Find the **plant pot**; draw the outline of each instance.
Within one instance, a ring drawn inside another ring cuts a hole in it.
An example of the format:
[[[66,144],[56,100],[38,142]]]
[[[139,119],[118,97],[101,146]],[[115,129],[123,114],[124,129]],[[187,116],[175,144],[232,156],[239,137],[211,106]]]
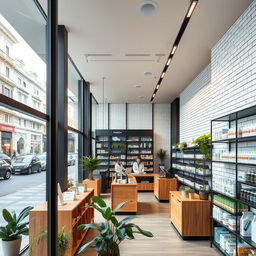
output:
[[[183,198],[187,198],[187,192],[183,190],[181,191],[181,195]]]
[[[209,191],[204,190],[200,190],[199,192],[199,196],[200,200],[208,200],[209,195]]]
[[[189,193],[189,197],[190,201],[192,199],[194,199],[194,194],[196,193]]]
[[[88,178],[89,180],[93,180],[93,172],[89,172],[88,174]]]
[[[3,241],[2,239],[2,245],[3,255],[6,256],[19,256],[21,244],[21,235],[18,239],[10,241]]]

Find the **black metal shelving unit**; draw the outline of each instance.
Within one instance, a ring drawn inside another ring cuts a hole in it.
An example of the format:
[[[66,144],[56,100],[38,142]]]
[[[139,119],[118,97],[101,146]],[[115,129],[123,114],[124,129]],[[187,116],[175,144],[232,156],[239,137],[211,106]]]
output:
[[[211,173],[206,174],[198,173],[197,170],[199,168],[207,169],[207,165],[209,170],[210,168],[210,160],[201,158],[198,156],[203,154],[200,151],[199,147],[186,147],[188,148],[184,148],[184,150],[183,154],[181,154],[180,149],[173,149],[173,147],[171,151],[172,157],[171,163],[172,169],[173,169],[177,172],[176,177],[180,183],[191,187],[197,192],[199,192],[199,187],[197,186],[208,185],[210,190],[211,185],[210,182],[211,177]],[[190,171],[182,169],[175,167],[176,164],[183,166],[191,167],[194,171]],[[188,183],[184,180],[189,180],[192,182]],[[197,164],[197,160],[201,162],[201,164]],[[193,156],[191,157],[185,157],[189,155]],[[178,175],[180,178],[177,177]]]
[[[239,241],[242,241],[248,244],[254,249],[256,249],[256,243],[252,241],[250,237],[244,237],[240,234],[239,227],[239,223],[238,219],[241,214],[241,208],[247,207],[249,211],[252,207],[256,209],[256,203],[241,198],[241,189],[248,188],[256,189],[256,181],[240,180],[238,176],[238,172],[245,171],[244,168],[256,167],[256,163],[241,161],[242,157],[238,147],[243,143],[248,147],[251,142],[256,142],[256,135],[245,136],[240,128],[247,122],[249,122],[256,117],[256,106],[254,106],[216,119],[211,121],[212,148],[211,150],[218,149],[219,145],[223,145],[223,143],[227,145],[226,147],[229,152],[234,152],[234,157],[233,161],[229,161],[222,159],[221,154],[219,155],[219,159],[216,159],[216,154],[212,153],[211,169],[212,171],[212,188],[211,193],[212,207],[211,218],[212,216],[211,228],[212,232],[211,239],[211,246],[215,246],[220,253],[224,255],[230,255],[215,241],[214,232],[214,227],[223,227],[236,237],[236,242],[235,247],[236,255],[238,255],[237,249]],[[222,191],[222,192],[215,189],[213,182],[214,181],[215,169],[221,167],[216,167],[216,163],[220,163],[232,166],[235,171],[235,192],[233,196]],[[235,216],[236,222],[236,229],[232,230],[221,222],[220,220],[213,218],[213,205]],[[214,202],[214,195],[222,196],[227,199],[232,200],[235,204],[235,213],[232,213]],[[225,126],[227,127],[227,138],[214,139],[215,128],[220,129]],[[243,166],[243,170],[239,169]],[[231,132],[231,127],[232,129],[233,135]]]
[[[110,178],[111,176],[117,159],[121,158],[122,161],[125,168],[132,168],[132,164],[135,160],[137,156],[141,157],[147,172],[153,172],[154,163],[153,132],[152,130],[96,130],[95,133],[96,140],[95,147],[95,151],[96,157],[100,158],[100,163],[105,163],[101,165],[101,169],[107,171]],[[103,157],[106,159],[101,159]]]

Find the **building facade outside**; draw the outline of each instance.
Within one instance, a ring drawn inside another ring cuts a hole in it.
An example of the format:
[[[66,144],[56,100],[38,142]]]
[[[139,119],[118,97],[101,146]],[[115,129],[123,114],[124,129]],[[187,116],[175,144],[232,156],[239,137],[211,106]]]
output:
[[[18,41],[12,33],[0,22],[0,92],[4,95],[14,99],[35,109],[45,113],[46,111],[46,86],[45,82],[39,81],[37,74],[26,70],[26,64],[21,60],[16,58],[14,48]],[[41,122],[37,119],[3,107],[0,107],[0,151],[10,156],[16,151],[17,155],[31,153],[38,154],[46,151],[46,127],[44,122]]]

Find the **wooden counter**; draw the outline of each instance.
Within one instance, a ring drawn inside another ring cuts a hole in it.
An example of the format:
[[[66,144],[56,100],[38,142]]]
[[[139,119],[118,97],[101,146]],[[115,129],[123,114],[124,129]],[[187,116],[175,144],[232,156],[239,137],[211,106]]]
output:
[[[210,200],[200,200],[199,195],[195,194],[195,199],[184,198],[181,196],[181,192],[177,191],[170,191],[170,219],[172,223],[178,231],[183,238],[190,237],[210,237]]]
[[[127,184],[122,184],[116,183],[113,179],[111,186],[111,206],[112,210],[120,203],[122,202],[131,200],[131,202],[127,203],[124,207],[119,210],[119,212],[136,213],[137,211],[137,183],[135,178],[133,177],[128,178],[130,179],[131,183]]]
[[[93,189],[88,189],[86,193],[81,193],[76,196],[76,200],[72,201],[66,201],[66,204],[62,206],[58,206],[58,231],[61,231],[63,227],[65,231],[69,238],[69,245],[67,250],[64,256],[73,256],[76,252],[89,229],[82,231],[78,231],[77,228],[79,225],[87,223],[93,223],[94,215],[94,210],[91,208],[85,208],[91,203],[91,198],[94,194]],[[34,242],[35,237],[43,231],[47,231],[47,204],[46,202],[32,209],[29,214],[29,240],[30,244]],[[38,244],[33,244],[31,256],[47,256],[47,239],[43,238]]]
[[[158,200],[165,200],[163,201],[169,200],[169,195],[170,191],[177,191],[177,182],[176,178],[160,178],[159,176],[155,176],[154,187],[154,194]]]
[[[151,173],[139,174],[131,173],[130,175],[129,173],[129,177],[135,177],[137,182],[137,187],[138,191],[154,191],[154,186],[155,178],[157,174]],[[114,180],[115,176],[114,174],[112,177],[112,181]]]

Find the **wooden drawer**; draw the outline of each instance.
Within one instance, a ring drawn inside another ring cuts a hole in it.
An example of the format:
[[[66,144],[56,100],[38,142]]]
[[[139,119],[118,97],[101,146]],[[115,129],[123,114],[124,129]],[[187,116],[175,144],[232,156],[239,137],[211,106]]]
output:
[[[170,209],[171,215],[171,220],[173,224],[180,233],[182,234],[182,202],[177,198],[173,195],[171,195],[171,211]]]

